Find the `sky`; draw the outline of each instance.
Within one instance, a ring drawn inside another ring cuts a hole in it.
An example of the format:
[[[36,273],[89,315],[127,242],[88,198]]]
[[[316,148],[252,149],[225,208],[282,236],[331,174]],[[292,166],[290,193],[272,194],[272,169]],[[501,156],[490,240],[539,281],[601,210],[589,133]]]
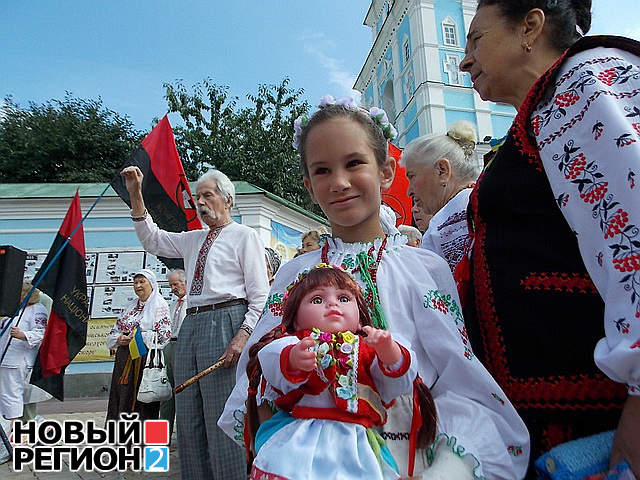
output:
[[[25,106],[31,101],[41,103],[53,98],[61,98],[68,92],[77,97],[91,99],[102,98],[105,106],[129,117],[138,129],[149,130],[154,117],[161,117],[167,110],[163,85],[180,80],[188,87],[208,77],[218,84],[229,86],[229,93],[244,99],[248,93],[256,93],[259,84],[276,84],[288,76],[292,87],[305,89],[303,97],[313,105],[327,92],[337,96],[358,96],[351,89],[372,45],[371,29],[362,24],[370,2],[366,0],[237,0],[231,1],[209,0],[0,0],[0,99],[10,95],[19,104]],[[640,39],[640,3],[636,0],[593,0],[592,34],[620,34]],[[178,122],[178,114],[171,114],[170,121]]]

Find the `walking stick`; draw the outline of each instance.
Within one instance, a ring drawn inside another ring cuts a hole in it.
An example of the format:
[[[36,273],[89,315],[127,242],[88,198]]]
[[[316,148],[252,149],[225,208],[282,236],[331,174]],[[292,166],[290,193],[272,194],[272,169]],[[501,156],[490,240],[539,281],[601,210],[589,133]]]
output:
[[[224,359],[217,362],[184,382],[173,389],[174,393],[179,393],[187,387],[191,385],[196,382],[203,377],[214,371],[224,364]]]
[[[12,446],[6,432],[4,430],[0,424],[0,437],[3,444],[4,444],[11,459],[13,455],[12,454]]]

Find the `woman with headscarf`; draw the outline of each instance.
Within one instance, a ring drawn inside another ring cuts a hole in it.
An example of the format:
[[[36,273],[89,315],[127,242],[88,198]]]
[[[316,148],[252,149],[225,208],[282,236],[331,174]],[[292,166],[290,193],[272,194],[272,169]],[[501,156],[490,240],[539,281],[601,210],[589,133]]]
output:
[[[7,329],[0,339],[0,354],[4,351],[8,343],[10,344],[0,367],[0,413],[4,418],[12,420],[22,417],[25,386],[39,350],[40,345],[43,340],[48,318],[48,313],[46,309],[39,301],[40,291],[36,289],[29,298],[27,305],[20,313],[14,317],[10,327],[5,324],[12,319],[6,317],[0,321],[0,330]],[[32,288],[32,283],[26,282],[22,285],[21,302]]]
[[[267,269],[267,275],[270,286],[273,283],[275,275],[280,267],[282,261],[281,257],[279,253],[273,249],[269,247],[265,247],[265,258]]]
[[[158,418],[160,402],[143,403],[136,400],[137,395],[146,359],[146,354],[132,361],[128,344],[132,341],[135,328],[139,327],[144,342],[147,349],[151,348],[156,334],[158,346],[162,347],[171,338],[171,325],[168,305],[160,294],[155,274],[146,268],[134,273],[134,291],[138,298],[129,303],[120,317],[116,322],[109,335],[106,342],[109,349],[116,349],[114,367],[107,413],[107,420],[118,420],[121,413],[137,412],[141,420]]]

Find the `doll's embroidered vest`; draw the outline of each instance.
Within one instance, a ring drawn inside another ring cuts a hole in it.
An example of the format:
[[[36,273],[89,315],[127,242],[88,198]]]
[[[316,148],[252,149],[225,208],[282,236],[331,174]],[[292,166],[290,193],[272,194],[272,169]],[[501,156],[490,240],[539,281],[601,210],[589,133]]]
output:
[[[300,387],[278,398],[275,403],[279,408],[291,412],[294,417],[303,418],[322,418],[360,424],[368,428],[375,425],[381,426],[386,422],[388,405],[383,402],[371,376],[370,367],[376,356],[374,349],[362,341],[361,337],[347,332],[348,336],[342,336],[342,333],[334,335],[318,332],[327,337],[326,342],[318,337],[318,351],[324,344],[327,348],[320,353],[321,368],[309,374],[306,383]],[[304,394],[316,395],[328,388],[335,403],[335,409],[295,406]],[[403,362],[399,369],[390,375],[394,376],[404,375],[409,368],[410,358],[408,351],[402,346]],[[300,338],[313,333],[309,331],[300,331],[295,334]],[[282,355],[287,356],[289,350],[285,349]]]
[[[626,386],[610,381],[596,366],[592,355],[597,341],[604,336],[604,304],[589,276],[580,255],[576,237],[561,213],[543,169],[529,121],[530,115],[540,100],[551,90],[559,68],[567,57],[579,51],[599,46],[609,46],[631,50],[640,55],[637,45],[614,37],[587,37],[576,43],[534,86],[520,109],[503,145],[488,162],[471,196],[469,209],[475,245],[472,254],[472,284],[465,311],[465,320],[474,351],[506,393],[529,428],[532,439],[532,459],[557,444],[575,438],[615,428],[626,393]]]

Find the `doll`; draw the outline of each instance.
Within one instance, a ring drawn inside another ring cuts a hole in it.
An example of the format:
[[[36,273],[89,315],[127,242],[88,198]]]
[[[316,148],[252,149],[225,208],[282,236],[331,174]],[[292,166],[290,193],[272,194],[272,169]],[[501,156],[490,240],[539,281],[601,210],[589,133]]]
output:
[[[251,479],[272,478],[283,479],[350,478],[395,479],[400,478],[393,458],[375,428],[384,425],[387,416],[386,409],[396,396],[411,393],[417,376],[410,351],[392,339],[390,332],[372,327],[367,307],[360,288],[352,277],[339,267],[320,264],[303,274],[288,288],[284,301],[283,322],[252,347],[247,372],[250,377],[246,444],[252,446],[256,455],[251,474]],[[435,408],[428,389],[422,385],[417,390],[422,402],[423,428],[414,434],[426,444],[434,439],[435,433]],[[272,402],[278,413],[258,427],[257,399]]]

